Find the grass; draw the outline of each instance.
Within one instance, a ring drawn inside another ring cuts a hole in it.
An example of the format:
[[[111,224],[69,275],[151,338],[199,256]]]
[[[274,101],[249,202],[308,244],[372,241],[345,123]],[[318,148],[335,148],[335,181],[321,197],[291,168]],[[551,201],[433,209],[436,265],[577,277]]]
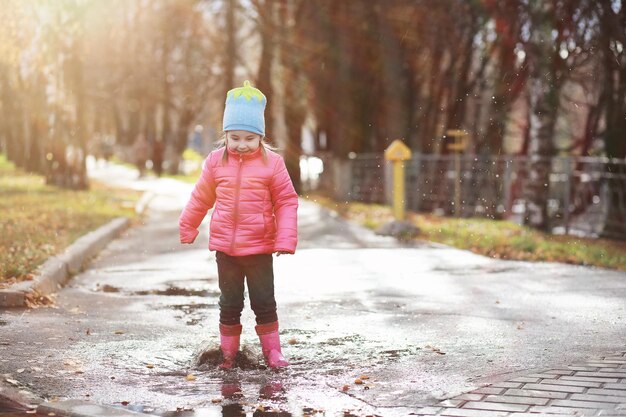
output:
[[[0,212],[2,216],[0,220],[0,288],[16,281],[30,279],[35,269],[50,256],[60,253],[82,235],[99,227],[116,217],[122,216],[131,217],[135,215],[134,206],[141,194],[136,191],[109,188],[99,183],[92,183],[89,191],[72,191],[46,185],[43,177],[25,173],[15,168],[4,156],[0,154]]]
[[[420,229],[420,239],[444,244],[494,258],[515,260],[560,262],[622,270],[626,270],[626,243],[604,239],[583,238],[571,236],[559,236],[548,234],[510,222],[475,218],[461,219],[442,217],[429,214],[418,214],[409,212],[406,217]],[[375,229],[388,222],[393,220],[392,208],[387,206],[354,202],[337,202],[324,196],[317,195],[306,198],[335,211],[344,218],[351,220],[371,229]]]

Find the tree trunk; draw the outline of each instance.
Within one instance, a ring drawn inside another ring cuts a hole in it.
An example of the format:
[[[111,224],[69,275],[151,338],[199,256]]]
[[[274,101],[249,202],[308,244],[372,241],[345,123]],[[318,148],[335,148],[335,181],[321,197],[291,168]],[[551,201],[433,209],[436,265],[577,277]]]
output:
[[[381,127],[383,127],[382,136],[378,138],[381,148],[385,149],[394,139],[401,139],[406,141],[409,131],[409,97],[408,93],[409,87],[408,73],[405,66],[406,58],[401,44],[401,40],[396,37],[387,16],[382,9],[378,9],[377,16],[377,23],[379,31],[378,54],[381,62],[383,94],[380,103],[382,114]],[[364,84],[361,88],[367,88]]]
[[[420,151],[424,153],[433,153],[435,146],[435,136],[437,120],[439,115],[443,98],[443,82],[441,79],[440,72],[443,60],[444,53],[441,49],[437,48],[431,57],[430,70],[428,74],[427,85],[428,93],[426,100],[429,104],[422,117],[423,122],[422,124],[423,128],[420,134]]]
[[[276,33],[279,48],[279,55],[283,76],[283,87],[284,115],[287,132],[287,137],[285,143],[286,148],[284,154],[286,167],[292,180],[296,192],[301,193],[300,157],[302,153],[301,144],[301,132],[306,114],[305,100],[306,100],[302,76],[298,72],[303,60],[302,54],[294,48],[289,48],[289,45],[296,45],[301,35],[299,26],[295,25],[287,28],[283,24]],[[288,0],[280,0],[278,11],[278,20],[284,22],[290,20],[288,5]]]
[[[89,185],[86,166],[87,146],[89,133],[87,128],[86,117],[86,101],[84,77],[84,67],[82,63],[83,49],[83,41],[81,32],[75,40],[72,62],[75,87],[75,95],[76,114],[75,139],[79,151],[74,159],[72,189],[87,189]]]
[[[497,34],[495,51],[496,67],[493,79],[494,86],[493,99],[490,105],[490,121],[487,127],[484,141],[479,144],[479,152],[492,155],[499,155],[503,153],[503,143],[508,117],[513,104],[525,87],[528,75],[527,66],[523,62],[519,68],[516,64],[517,57],[515,49],[516,43],[520,42],[519,27],[523,24],[520,22],[518,1],[492,3],[495,25],[495,30]]]
[[[613,10],[609,1],[603,1],[601,10],[602,44],[606,74],[604,78],[606,104],[605,109],[605,122],[606,126],[604,137],[606,156],[613,159],[606,166],[609,198],[608,203],[608,211],[602,235],[606,237],[626,239],[626,166],[623,161],[626,156],[626,50],[611,47],[617,44],[626,45],[626,5],[622,4],[618,14]]]
[[[550,222],[548,214],[548,204],[551,167],[551,159],[554,154],[553,136],[557,117],[559,101],[559,94],[556,81],[553,42],[551,38],[553,17],[554,12],[552,3],[539,0],[531,0],[529,7],[534,24],[531,30],[531,38],[528,51],[531,68],[530,93],[530,134],[529,153],[530,163],[525,188],[526,208],[524,223],[540,230],[550,231]]]
[[[257,75],[256,87],[262,91],[267,99],[267,103],[265,113],[265,122],[266,134],[270,136],[275,135],[274,128],[274,98],[272,82],[271,81],[274,64],[275,48],[276,38],[278,37],[275,12],[276,6],[276,0],[265,0],[258,9],[260,23],[261,43],[261,59]]]
[[[235,21],[235,16],[236,0],[226,0],[226,20],[225,24],[226,40],[226,47],[223,52],[224,66],[224,92],[221,96],[225,99],[228,91],[236,87],[234,78],[235,74],[235,69],[237,61],[237,41]]]

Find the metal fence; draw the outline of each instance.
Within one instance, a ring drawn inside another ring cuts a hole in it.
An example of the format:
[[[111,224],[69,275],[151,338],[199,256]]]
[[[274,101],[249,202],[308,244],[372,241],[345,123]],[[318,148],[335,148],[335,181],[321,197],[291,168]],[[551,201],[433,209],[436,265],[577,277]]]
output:
[[[418,154],[406,163],[406,191],[407,209],[419,212],[431,212],[443,215],[456,215],[455,205],[460,202],[459,215],[465,217],[485,217],[510,220],[521,223],[526,211],[526,202],[524,196],[525,181],[529,177],[530,159],[526,157],[482,157],[467,155],[432,155]],[[548,211],[551,227],[554,233],[566,233],[590,236],[609,235],[620,238],[626,238],[626,161],[596,157],[556,157],[544,161],[550,165]],[[391,168],[381,154],[366,154],[343,162],[336,161],[329,157],[324,157],[324,171],[320,179],[320,186],[334,193],[336,197],[350,201],[377,203],[390,202]]]

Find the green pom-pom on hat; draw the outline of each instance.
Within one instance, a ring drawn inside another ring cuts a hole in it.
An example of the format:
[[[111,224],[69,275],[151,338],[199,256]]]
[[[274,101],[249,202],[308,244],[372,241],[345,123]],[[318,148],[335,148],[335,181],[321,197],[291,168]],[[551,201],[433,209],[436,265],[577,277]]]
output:
[[[245,80],[243,87],[239,87],[229,90],[227,97],[231,97],[235,99],[242,96],[248,101],[252,100],[252,98],[256,98],[260,103],[266,99],[264,95],[260,90],[256,88],[251,86],[250,80]]]

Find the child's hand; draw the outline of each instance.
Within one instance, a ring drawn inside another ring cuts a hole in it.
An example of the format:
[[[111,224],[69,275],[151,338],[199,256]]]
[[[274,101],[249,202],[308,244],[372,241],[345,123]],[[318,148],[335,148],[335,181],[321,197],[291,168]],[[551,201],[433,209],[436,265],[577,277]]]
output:
[[[291,254],[290,252],[286,251],[277,251],[275,252],[277,256],[277,257],[284,254]]]

